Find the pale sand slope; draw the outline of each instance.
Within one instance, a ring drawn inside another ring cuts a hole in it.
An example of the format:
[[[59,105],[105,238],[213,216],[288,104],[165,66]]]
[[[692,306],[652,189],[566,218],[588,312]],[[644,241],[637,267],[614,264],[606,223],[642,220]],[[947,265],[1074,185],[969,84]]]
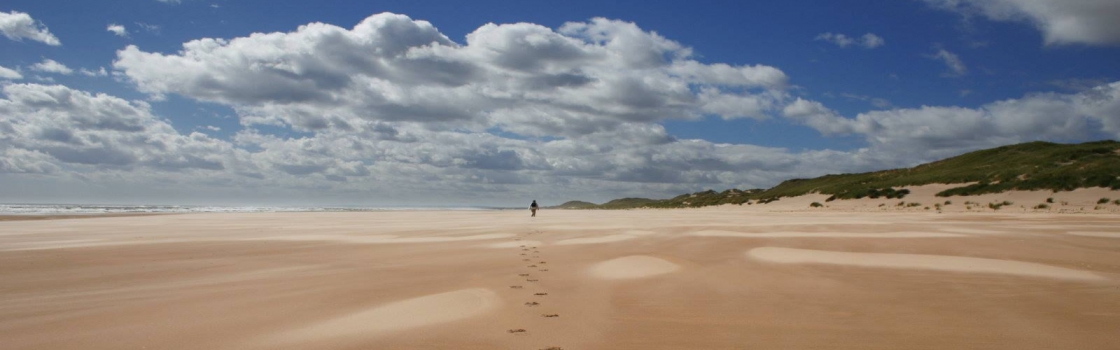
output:
[[[482,314],[495,308],[501,304],[501,299],[491,290],[480,288],[471,288],[413,298],[384,305],[312,324],[298,329],[276,333],[276,345],[296,343],[314,343],[318,341],[365,337],[382,333],[436,325],[468,318]]]
[[[694,236],[709,237],[771,238],[779,238],[783,237],[788,238],[798,237],[837,238],[917,238],[940,237],[961,237],[964,235],[959,234],[936,232],[888,232],[878,233],[856,232],[792,232],[780,231],[756,233],[718,230],[702,230],[689,233]]]
[[[1016,211],[976,213],[858,210],[792,208],[793,198],[765,205],[673,210],[592,211],[543,210],[533,219],[524,211],[223,214],[198,214],[0,222],[0,349],[540,349],[554,346],[569,349],[1115,349],[1120,306],[1120,215],[1062,215]]]
[[[813,264],[830,264],[865,267],[938,270],[943,271],[1007,274],[1051,278],[1095,281],[1104,280],[1101,276],[1085,271],[1033,263],[995,259],[951,256],[912,254],[842,252],[773,247],[752,248],[748,253],[750,257],[761,261],[792,264],[804,263]]]
[[[972,196],[937,197],[935,194],[946,189],[963,186],[956,184],[952,185],[934,184],[935,185],[912,186],[904,187],[912,192],[901,199],[891,199],[881,198],[875,199],[841,200],[827,201],[828,195],[814,194],[790,198],[782,198],[777,201],[766,204],[747,205],[742,207],[754,210],[773,211],[827,211],[832,210],[886,212],[938,212],[1009,213],[1072,213],[1095,214],[1120,214],[1120,206],[1112,202],[1120,198],[1120,191],[1103,188],[1088,188],[1064,192],[1038,191],[1011,191],[1003,193]],[[1006,201],[1012,203],[997,210],[988,207],[993,203],[1002,203]],[[813,201],[822,204],[823,208],[809,208]],[[1097,204],[1102,199],[1109,199],[1107,204]]]

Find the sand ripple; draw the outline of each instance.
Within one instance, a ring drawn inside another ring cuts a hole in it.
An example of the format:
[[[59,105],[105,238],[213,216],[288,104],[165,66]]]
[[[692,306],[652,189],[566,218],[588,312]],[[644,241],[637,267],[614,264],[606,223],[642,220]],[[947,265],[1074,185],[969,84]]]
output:
[[[501,303],[500,297],[489,289],[473,288],[424,296],[391,303],[319,323],[287,333],[282,340],[287,343],[361,336],[409,329],[461,320],[482,314],[498,307]]]
[[[580,238],[566,239],[555,242],[555,244],[560,245],[590,244],[605,243],[623,241],[637,238],[637,236],[626,234],[618,234],[614,235],[611,235],[595,237]]]
[[[525,240],[523,241],[516,241],[496,243],[492,244],[486,245],[486,247],[493,248],[518,248],[522,246],[540,246],[544,244],[541,241]]]
[[[649,277],[674,272],[680,269],[680,266],[669,261],[649,256],[635,255],[610,260],[598,263],[591,267],[590,272],[592,276],[603,279],[633,279]]]
[[[1068,234],[1082,236],[1098,237],[1111,238],[1120,238],[1120,232],[1091,231],[1069,231]]]
[[[429,243],[452,242],[479,240],[487,240],[514,237],[513,234],[494,233],[496,234],[483,234],[467,236],[437,236],[415,237],[402,237],[391,235],[330,235],[326,234],[320,235],[290,235],[259,237],[244,239],[245,240],[284,241],[320,241],[365,244],[384,244],[407,243]]]
[[[870,233],[856,232],[797,232],[793,231],[779,232],[769,232],[753,233],[732,231],[716,230],[703,230],[689,233],[694,236],[709,237],[731,237],[754,238],[784,238],[807,237],[834,238],[917,238],[940,237],[964,237],[963,235],[951,233],[937,232],[911,232],[907,231],[901,232]]]
[[[1061,279],[1084,280],[1101,280],[1105,278],[1090,272],[1035,263],[1007,260],[953,256],[908,254],[878,253],[863,253],[828,251],[773,247],[761,247],[750,250],[747,254],[750,258],[767,262],[791,264],[830,264],[867,267],[934,270],[943,271],[1003,274]]]
[[[966,228],[956,227],[943,227],[938,229],[941,231],[957,233],[972,234],[979,234],[983,235],[988,234],[1000,234],[1007,233],[1004,231],[981,229]]]

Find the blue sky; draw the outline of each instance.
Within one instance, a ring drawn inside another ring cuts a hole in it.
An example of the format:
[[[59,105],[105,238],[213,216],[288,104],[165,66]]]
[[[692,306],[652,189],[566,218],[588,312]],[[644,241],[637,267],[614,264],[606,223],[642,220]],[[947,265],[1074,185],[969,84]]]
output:
[[[0,190],[7,202],[61,202],[204,204],[512,205],[531,197],[551,204],[573,199],[601,201],[623,196],[664,197],[697,190],[772,186],[785,179],[913,165],[977,149],[1033,140],[1072,142],[1120,138],[1120,24],[1120,5],[1113,1],[989,0],[726,2],[669,2],[325,1],[109,1],[81,2],[12,0],[0,5],[1,124],[0,180],[13,185]],[[209,45],[185,48],[192,41]]]

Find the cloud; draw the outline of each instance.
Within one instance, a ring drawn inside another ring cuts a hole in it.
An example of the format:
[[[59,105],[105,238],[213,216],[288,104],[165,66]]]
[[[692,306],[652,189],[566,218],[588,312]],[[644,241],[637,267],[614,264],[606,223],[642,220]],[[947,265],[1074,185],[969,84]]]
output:
[[[107,26],[106,30],[113,33],[118,36],[123,37],[128,37],[128,33],[126,29],[123,25],[113,23]]]
[[[846,99],[864,101],[869,103],[873,106],[877,108],[887,108],[892,106],[892,103],[886,99],[863,95],[847,93],[841,93],[840,96],[846,98]]]
[[[944,49],[939,49],[935,54],[928,56],[929,58],[941,61],[945,64],[948,71],[943,74],[944,76],[953,77],[957,77],[967,75],[968,69],[959,56]]]
[[[867,33],[860,37],[856,38],[841,34],[827,32],[818,35],[814,40],[830,42],[842,48],[845,48],[852,45],[857,45],[869,49],[871,49],[885,45],[885,40],[881,37],[872,33]]]
[[[778,67],[700,62],[686,46],[627,22],[599,19],[567,24],[556,30],[529,23],[481,26],[457,44],[429,23],[381,13],[347,29],[315,22],[286,33],[260,33],[238,38],[193,40],[176,53],[145,52],[133,45],[119,51],[112,72],[151,96],[177,95],[230,107],[239,119],[240,126],[180,126],[181,133],[146,103],[54,85],[0,84],[0,176],[72,193],[89,193],[91,183],[102,189],[127,189],[121,193],[159,193],[156,199],[177,198],[170,190],[201,196],[208,204],[221,198],[245,204],[285,197],[296,203],[347,203],[475,205],[508,204],[510,198],[537,198],[547,202],[580,199],[598,201],[627,196],[663,197],[704,189],[769,187],[785,179],[906,166],[980,148],[1036,139],[1080,140],[1103,133],[1120,136],[1120,82],[1072,94],[1042,94],[988,104],[978,108],[930,107],[874,111],[847,118],[820,103],[791,96],[789,79]],[[703,116],[795,122],[829,135],[862,137],[867,147],[847,151],[790,149],[677,138],[659,123]],[[845,97],[885,105],[873,97],[841,94]],[[221,130],[222,138],[205,135]]]
[[[9,39],[19,41],[26,38],[31,40],[38,41],[51,46],[59,46],[61,44],[57,37],[50,33],[47,27],[35,21],[29,14],[15,11],[14,10],[9,13],[0,12],[0,32]]]
[[[55,171],[66,168],[87,169],[89,173],[107,170],[134,170],[138,168],[161,170],[222,170],[230,157],[236,157],[238,153],[227,143],[209,138],[202,134],[180,135],[167,123],[155,117],[146,103],[129,101],[102,94],[92,94],[58,85],[10,84],[2,87],[5,98],[0,100],[0,114],[7,116],[0,123],[0,150],[9,155],[20,156],[10,162],[7,170],[18,169],[24,173],[36,169]],[[46,164],[53,166],[12,166],[11,164]]]
[[[866,48],[874,48],[885,45],[885,40],[881,37],[877,35],[870,33],[865,33],[861,38],[862,40],[860,44]]]
[[[1,66],[0,67],[0,79],[9,80],[18,80],[23,78],[22,74],[17,71]]]
[[[53,73],[65,75],[69,75],[73,73],[72,69],[59,62],[49,59],[44,59],[43,61],[35,64],[31,66],[31,70],[48,73]]]
[[[157,35],[161,32],[161,28],[163,28],[159,25],[151,24],[140,22],[136,22],[137,26],[146,31],[153,34],[157,34]]]
[[[198,133],[180,134],[144,102],[126,100],[103,94],[94,94],[57,85],[5,84],[0,102],[0,115],[11,116],[0,121],[0,173],[51,176],[55,178],[80,175],[102,186],[118,183],[136,193],[161,190],[171,184],[184,190],[256,194],[293,190],[292,198],[302,198],[308,193],[329,193],[332,198],[418,198],[467,201],[471,203],[500,203],[509,197],[539,194],[541,198],[606,200],[621,195],[667,196],[704,187],[756,187],[773,184],[788,177],[810,175],[828,171],[851,171],[880,161],[873,159],[855,159],[841,152],[817,151],[794,153],[779,148],[717,144],[701,140],[679,140],[669,136],[661,125],[646,123],[624,123],[609,131],[593,132],[576,137],[551,140],[524,140],[485,133],[433,129],[410,123],[399,124],[363,119],[352,120],[349,129],[329,128],[301,137],[280,137],[245,127],[228,142]]]
[[[704,64],[692,58],[691,49],[652,32],[644,31],[633,23],[597,18],[587,22],[567,23],[558,30],[527,23],[485,25],[467,35],[465,45],[453,42],[428,22],[388,13],[370,16],[351,29],[313,22],[288,33],[260,33],[233,39],[200,39],[185,43],[180,54],[148,53],[133,45],[119,51],[114,66],[141,90],[158,98],[168,93],[231,106],[249,123],[281,123],[305,131],[350,127],[357,120],[420,124],[430,128],[480,131],[493,128],[528,136],[576,136],[616,128],[626,123],[695,118],[709,113],[725,118],[765,118],[784,97],[789,78],[777,68],[761,65]]]
[[[923,0],[934,7],[959,13],[965,16],[982,16],[995,21],[1008,21],[1029,23],[1042,32],[1045,45],[1077,44],[1100,45],[1113,45],[1120,44],[1120,23],[1115,19],[1120,18],[1120,2],[1109,0]]]
[[[167,4],[180,4],[181,2],[181,0],[157,0],[155,1]]]
[[[826,135],[863,135],[872,151],[897,154],[886,158],[902,157],[918,151],[925,160],[933,160],[977,149],[1037,140],[1062,141],[1078,141],[1092,139],[1100,132],[1120,139],[1120,81],[1073,94],[1044,93],[1028,95],[1021,98],[992,102],[976,108],[923,106],[919,108],[905,108],[861,113],[854,118],[846,118],[814,101],[798,99],[784,108],[783,115],[811,127]]]
[[[79,73],[86,76],[95,77],[103,77],[108,75],[108,73],[104,67],[100,67],[97,71],[90,70],[83,68],[79,69]]]

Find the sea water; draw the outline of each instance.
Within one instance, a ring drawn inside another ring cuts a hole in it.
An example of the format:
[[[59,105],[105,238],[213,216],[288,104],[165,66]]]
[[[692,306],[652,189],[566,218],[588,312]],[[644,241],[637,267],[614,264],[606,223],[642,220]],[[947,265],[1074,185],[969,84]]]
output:
[[[130,213],[243,213],[266,212],[354,212],[400,210],[490,210],[503,208],[475,207],[371,207],[349,206],[200,206],[178,205],[112,205],[90,204],[0,204],[0,215],[55,215],[78,214],[107,214]]]

